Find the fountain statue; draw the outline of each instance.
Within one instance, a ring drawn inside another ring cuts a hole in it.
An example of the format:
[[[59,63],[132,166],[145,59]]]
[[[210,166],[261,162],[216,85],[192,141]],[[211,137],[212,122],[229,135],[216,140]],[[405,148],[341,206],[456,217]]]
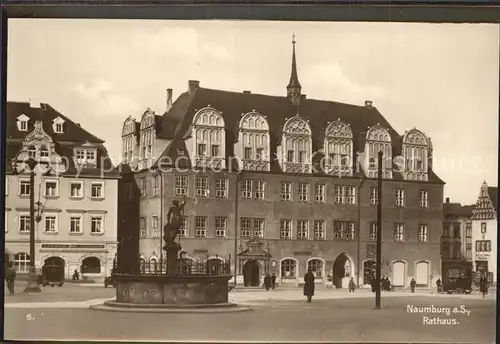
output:
[[[179,272],[178,264],[179,260],[178,258],[178,254],[182,247],[179,243],[175,241],[178,235],[180,234],[180,230],[185,202],[185,200],[180,203],[176,200],[171,203],[173,204],[170,208],[167,215],[167,223],[164,227],[164,235],[165,245],[162,249],[166,251],[167,257],[167,274],[171,275]]]

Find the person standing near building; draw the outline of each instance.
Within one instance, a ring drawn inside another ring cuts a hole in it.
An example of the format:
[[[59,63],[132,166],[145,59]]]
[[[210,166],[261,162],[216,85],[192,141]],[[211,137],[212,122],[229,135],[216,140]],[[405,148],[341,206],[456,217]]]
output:
[[[307,302],[311,302],[312,300],[312,296],[314,296],[314,291],[315,287],[314,282],[315,278],[313,273],[312,272],[311,268],[308,268],[308,270],[304,277],[304,283],[305,281],[304,288],[304,295],[307,296]]]
[[[486,294],[487,294],[488,290],[488,284],[487,277],[485,276],[481,276],[480,279],[479,283],[480,287],[480,291],[482,295],[483,299]]]
[[[276,276],[274,272],[271,277],[271,287],[274,291],[276,284]]]
[[[354,292],[355,286],[355,284],[353,279],[352,276],[349,282],[349,293]]]
[[[269,291],[271,284],[271,278],[269,274],[266,274],[264,278],[264,284],[266,291]]]
[[[413,277],[410,283],[411,292],[414,293],[416,285],[416,281],[414,279]]]
[[[6,281],[10,296],[13,296],[15,293],[15,284],[16,272],[15,270],[12,262],[9,262],[7,270],[5,276]]]

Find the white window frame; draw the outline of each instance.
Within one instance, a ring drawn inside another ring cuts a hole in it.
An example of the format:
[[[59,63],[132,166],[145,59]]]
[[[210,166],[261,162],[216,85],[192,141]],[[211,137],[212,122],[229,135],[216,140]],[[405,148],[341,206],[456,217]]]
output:
[[[64,131],[63,127],[64,129],[63,123],[56,123],[58,122],[54,123],[54,132],[57,133],[62,133],[64,132],[63,129]]]
[[[369,225],[369,241],[376,241],[377,239],[378,224],[375,222],[371,222]]]
[[[370,192],[370,204],[374,206],[378,204],[378,188],[376,187],[371,187]]]
[[[181,219],[181,224],[179,229],[180,233],[179,235],[183,238],[187,237],[188,229],[188,225],[187,216],[183,216]],[[161,229],[160,232],[161,234]]]
[[[300,219],[302,220],[297,220],[297,240],[308,240],[309,238],[309,222],[308,220],[304,220]]]
[[[264,238],[265,228],[265,219],[258,218],[254,218],[252,221],[252,233],[253,237],[261,238],[262,239]]]
[[[20,252],[14,255],[14,265],[16,272],[23,273],[25,273],[29,272],[30,260],[30,255],[24,252]],[[23,254],[24,256],[24,260],[16,260],[16,256]],[[21,266],[23,267],[21,270]],[[22,261],[22,265],[21,263]]]
[[[351,241],[356,239],[356,227],[355,222],[351,221],[347,221],[346,223],[345,221],[345,240]]]
[[[334,220],[333,223],[333,240],[340,241],[340,240],[344,240],[345,236],[345,222],[338,220]],[[339,225],[339,227],[336,226]]]
[[[396,189],[396,206],[399,207],[404,207],[405,205],[405,200],[404,189]]]
[[[314,220],[314,239],[317,240],[325,240],[325,221],[323,220]]]
[[[209,181],[207,176],[196,176],[195,179],[195,197],[202,198],[208,198],[209,196]]]
[[[315,185],[315,202],[321,203],[325,203],[325,198],[326,200],[325,193],[326,186],[323,184],[319,183]]]
[[[355,205],[356,203],[356,187],[354,186],[346,186],[344,187],[345,197],[345,203]]]
[[[44,182],[44,196],[47,197],[59,197],[59,181],[55,179],[45,179]],[[49,183],[55,183],[55,187],[54,194],[48,194],[47,185]]]
[[[84,198],[84,182],[82,181],[70,181],[69,184],[70,184],[69,197],[73,199],[79,199]],[[81,195],[76,195],[78,196],[72,195],[72,186],[74,185],[80,185],[80,187]]]
[[[59,232],[58,223],[58,214],[56,213],[52,213],[48,212],[43,214],[43,223],[44,233],[55,234]],[[53,229],[50,229],[50,231],[47,227],[47,221],[49,218],[55,220],[53,221],[54,225]]]
[[[28,212],[20,212],[18,215],[18,224],[19,224],[18,228],[18,232],[24,234],[29,234],[30,232],[30,216]],[[22,230],[22,226],[21,228],[22,223],[26,223],[27,230]],[[28,219],[24,221],[21,219],[25,218]]]
[[[291,240],[292,238],[292,220],[290,219],[280,219],[280,239],[285,240]]]
[[[154,175],[152,179],[152,187],[153,195],[155,196],[159,195],[160,183],[161,182],[160,179],[161,179],[159,175]]]
[[[104,214],[99,214],[91,213],[90,216],[90,231],[91,235],[100,235],[104,234],[105,230],[105,218]],[[100,219],[100,231],[98,232],[94,232],[93,229],[94,219]]]
[[[405,241],[404,224],[402,223],[397,223],[395,224],[394,233],[394,241],[399,242],[403,242]]]
[[[142,177],[144,178],[140,178],[139,181],[140,197],[142,198],[146,197],[147,193],[147,182],[146,178]]]
[[[28,131],[28,120],[18,120],[19,125],[18,127],[19,131]]]
[[[428,191],[424,190],[421,190],[420,193],[420,207],[423,208],[428,208]]]
[[[91,182],[90,189],[90,195],[92,199],[97,199],[101,200],[105,198],[104,182]],[[100,186],[101,194],[100,196],[94,196],[93,194],[93,190],[94,186],[98,186],[98,185]]]
[[[200,238],[205,238],[207,237],[208,217],[204,216],[196,216],[195,219],[195,237]]]
[[[307,263],[307,268],[310,269],[313,274],[315,278],[322,278],[323,274],[323,270],[324,264],[322,260],[318,259],[310,259]]]
[[[334,203],[337,204],[344,204],[345,202],[345,186],[343,185],[335,185],[334,188]]]
[[[215,190],[215,197],[218,198],[227,198],[228,196],[228,179],[223,177],[218,177],[217,179],[216,177]]]
[[[152,216],[151,221],[151,237],[156,238],[160,237],[161,236],[159,228],[159,217],[157,216]]]
[[[291,201],[292,199],[292,186],[293,186],[292,182],[288,181],[282,181],[280,187],[280,197],[282,201]]]
[[[227,234],[227,217],[215,217],[214,221],[215,227],[215,237],[218,238],[225,238]]]
[[[69,233],[72,234],[82,234],[83,232],[83,216],[80,214],[70,214],[69,217],[68,222],[69,220]],[[73,218],[74,219],[78,219],[79,229],[78,231],[72,231]]]
[[[251,218],[242,217],[241,219],[240,217],[240,234],[241,238],[246,238],[244,239],[251,238],[253,225],[253,222]]]
[[[147,238],[147,221],[146,217],[141,217],[140,220],[140,229],[139,227],[140,233],[140,238]]]
[[[28,179],[23,178],[19,180],[19,196],[27,197],[31,195],[29,194],[32,192],[30,183],[29,179]],[[23,184],[28,185],[29,190],[31,192],[27,193],[23,194],[22,192],[23,187],[22,186]]]
[[[255,199],[262,200],[265,198],[265,181],[259,180],[253,180],[252,183],[253,198]]]
[[[309,188],[309,184],[305,183],[299,183],[298,186],[298,201],[301,202],[307,202],[308,200]]]
[[[428,242],[428,233],[429,233],[427,224],[419,224],[418,241],[421,242]]]

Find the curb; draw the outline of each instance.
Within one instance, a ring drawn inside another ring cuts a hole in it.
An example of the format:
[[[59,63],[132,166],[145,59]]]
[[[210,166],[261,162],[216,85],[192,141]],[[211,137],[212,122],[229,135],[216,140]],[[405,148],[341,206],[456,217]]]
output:
[[[208,305],[189,305],[188,307],[175,305],[176,306],[164,305],[135,305],[131,306],[126,304],[122,306],[112,302],[107,302],[103,304],[90,306],[89,309],[99,311],[114,312],[127,313],[125,312],[134,313],[154,313],[173,314],[171,313],[180,314],[199,314],[230,313],[252,311],[253,309],[249,307],[240,306],[236,304],[223,304],[218,306],[214,305],[206,306]]]

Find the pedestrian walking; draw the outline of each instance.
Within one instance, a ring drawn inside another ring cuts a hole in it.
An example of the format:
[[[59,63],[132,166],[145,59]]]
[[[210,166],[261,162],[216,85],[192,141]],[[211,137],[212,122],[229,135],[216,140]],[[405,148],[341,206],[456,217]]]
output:
[[[416,285],[416,281],[414,279],[413,277],[410,283],[411,292],[414,293]]]
[[[480,291],[482,295],[483,299],[484,298],[488,291],[488,282],[486,277],[481,275],[479,283],[480,285]]]
[[[276,276],[274,272],[271,277],[271,287],[274,291],[276,284]]]
[[[354,292],[355,288],[355,284],[352,277],[351,278],[349,282],[349,293]]]
[[[264,284],[266,291],[269,291],[271,284],[271,276],[268,274],[266,274],[264,278]]]
[[[376,292],[376,280],[375,278],[371,278],[370,283],[373,294],[374,293]]]
[[[16,272],[14,268],[13,262],[9,262],[5,277],[10,296],[13,296],[15,293],[15,284]]]
[[[314,296],[314,291],[315,287],[314,282],[315,278],[313,273],[312,272],[311,268],[308,268],[308,270],[304,277],[304,283],[305,281],[304,288],[304,294],[307,298],[307,302],[311,302],[312,300],[312,296]]]

